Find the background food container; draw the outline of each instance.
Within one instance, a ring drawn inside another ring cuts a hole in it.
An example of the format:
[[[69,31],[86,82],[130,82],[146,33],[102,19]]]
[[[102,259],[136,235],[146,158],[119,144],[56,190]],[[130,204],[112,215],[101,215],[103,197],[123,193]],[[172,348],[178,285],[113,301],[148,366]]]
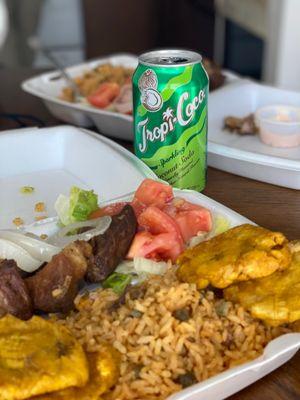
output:
[[[77,126],[88,127],[95,125],[99,131],[105,135],[125,140],[133,141],[133,120],[132,116],[114,112],[98,109],[87,104],[77,103],[71,103],[58,98],[62,91],[63,87],[67,86],[65,81],[61,76],[59,71],[52,71],[37,76],[24,81],[21,86],[23,90],[31,94],[40,98],[51,113],[53,115],[60,120]],[[109,63],[135,69],[138,63],[138,59],[135,55],[124,53],[122,54],[114,54],[108,57],[91,60],[84,63],[73,66],[66,69],[70,76],[74,77],[82,75],[85,72],[101,64]],[[226,84],[238,79],[237,75],[227,71],[222,71],[226,78]]]
[[[264,144],[257,135],[251,135],[243,136],[224,130],[224,119],[229,115],[241,118],[253,113],[260,108],[275,104],[283,103],[296,108],[300,103],[300,93],[276,88],[260,84],[244,79],[233,82],[210,94],[209,99],[208,130],[208,165],[225,171],[264,182],[300,190],[300,154],[299,147],[289,148],[277,148]]]

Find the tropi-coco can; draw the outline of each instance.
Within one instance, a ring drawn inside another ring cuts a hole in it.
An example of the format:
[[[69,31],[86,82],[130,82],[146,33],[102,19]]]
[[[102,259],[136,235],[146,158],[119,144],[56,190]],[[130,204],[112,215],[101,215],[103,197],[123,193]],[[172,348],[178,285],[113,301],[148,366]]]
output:
[[[133,76],[133,99],[135,142],[135,153],[142,160],[155,172],[158,177],[181,189],[191,189],[199,191],[204,189],[206,181],[207,123],[208,76],[201,62],[201,56],[196,52],[185,50],[172,50],[149,51],[139,57],[139,64]]]

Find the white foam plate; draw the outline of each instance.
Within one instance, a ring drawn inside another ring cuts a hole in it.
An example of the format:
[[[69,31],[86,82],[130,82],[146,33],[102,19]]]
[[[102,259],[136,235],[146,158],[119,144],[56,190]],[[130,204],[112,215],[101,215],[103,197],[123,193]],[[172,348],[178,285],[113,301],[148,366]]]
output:
[[[30,128],[4,132],[0,133],[0,148],[1,152],[0,165],[0,228],[12,227],[11,220],[17,215],[23,217],[29,225],[25,228],[37,234],[45,233],[52,234],[56,228],[56,220],[53,205],[59,193],[68,193],[71,185],[76,184],[82,187],[94,189],[99,195],[100,200],[106,203],[130,197],[142,180],[147,177],[155,178],[153,172],[126,150],[109,140],[86,130],[72,127],[62,126],[52,128],[34,129]],[[290,359],[300,347],[300,334],[295,334],[284,335],[270,342],[262,356],[253,361],[236,367],[175,394],[171,396],[168,400],[222,400],[258,380]],[[251,222],[232,210],[197,192],[175,190],[176,195],[209,208],[214,215],[221,214],[227,217],[233,226]],[[33,208],[36,201],[45,201],[50,219],[32,223],[34,216]],[[31,195],[20,194],[19,190],[22,185],[31,185],[35,187],[35,193]]]
[[[145,177],[155,177],[154,173],[143,163],[122,147],[99,134],[68,126],[39,129],[35,128],[22,129],[0,132],[0,229],[16,227],[11,222],[16,217],[21,217],[26,223],[31,223],[38,214],[34,212],[34,205],[38,202],[44,202],[47,208],[46,215],[50,217],[55,215],[54,203],[59,193],[68,194],[71,186],[75,185],[85,188],[92,187],[99,195],[99,199],[104,201],[134,190]],[[22,194],[19,189],[24,186],[33,186],[35,189],[33,194]]]
[[[42,99],[45,105],[51,113],[57,118],[65,122],[82,127],[88,127],[95,125],[101,133],[105,135],[125,140],[133,141],[133,120],[132,116],[122,114],[103,110],[87,105],[78,103],[71,103],[58,98],[62,90],[67,84],[58,71],[54,71],[42,74],[24,81],[21,86],[23,90]],[[95,59],[66,69],[70,76],[74,77],[79,76],[92,68],[105,63],[110,63],[114,65],[121,65],[125,67],[136,68],[138,61],[136,56],[129,54],[115,54],[108,57]],[[229,71],[222,71],[226,77],[226,84],[239,79],[237,75]]]
[[[71,124],[83,127],[96,126],[100,132],[106,135],[122,139],[133,140],[132,116],[114,112],[102,110],[85,104],[77,103],[71,103],[58,98],[61,93],[63,88],[67,86],[66,82],[61,76],[59,71],[47,72],[24,81],[21,86],[23,90],[42,99],[45,105],[51,113],[58,119]],[[138,62],[136,56],[129,54],[115,54],[108,57],[95,59],[66,69],[70,76],[75,77],[80,76],[84,73],[97,66],[102,64],[109,63],[135,69]]]
[[[258,108],[265,105],[282,104],[300,106],[300,93],[296,92],[283,90],[259,84],[245,80],[238,80],[210,94],[209,100],[208,165],[239,175],[273,184],[296,189],[300,189],[300,146],[288,149],[271,147],[262,143],[258,136],[243,136],[223,130],[224,118],[229,115],[243,117],[253,112]]]

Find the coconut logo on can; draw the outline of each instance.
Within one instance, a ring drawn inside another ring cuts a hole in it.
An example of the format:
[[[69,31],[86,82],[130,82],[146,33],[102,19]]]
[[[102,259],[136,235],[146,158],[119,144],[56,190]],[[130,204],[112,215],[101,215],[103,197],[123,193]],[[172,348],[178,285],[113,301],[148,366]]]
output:
[[[157,91],[158,81],[156,74],[153,70],[147,69],[142,75],[139,80],[138,84],[141,94],[141,102],[146,109],[151,112],[158,111],[162,106],[163,102],[160,93]]]
[[[134,126],[135,130],[135,153],[142,160],[162,179],[167,181],[172,185],[179,188],[186,188],[200,191],[204,188],[206,180],[207,113],[208,77],[201,63],[201,56],[194,52],[182,50],[159,50],[161,51],[146,53],[140,57],[140,63],[133,76]]]

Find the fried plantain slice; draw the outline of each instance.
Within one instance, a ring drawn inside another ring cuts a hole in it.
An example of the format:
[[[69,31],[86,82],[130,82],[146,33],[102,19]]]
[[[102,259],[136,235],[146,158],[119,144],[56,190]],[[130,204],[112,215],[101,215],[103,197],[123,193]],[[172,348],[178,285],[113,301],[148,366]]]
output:
[[[286,323],[292,323],[300,319],[300,252],[296,252],[293,257],[291,265],[285,271],[278,271],[270,276],[264,278],[232,285],[223,292],[226,299],[234,302],[238,302],[245,308],[255,317],[264,320],[267,325],[276,326]],[[295,331],[300,328],[299,323],[294,326]]]
[[[244,224],[231,229],[182,253],[178,259],[179,268],[177,273],[180,280],[191,283],[196,283],[198,288],[202,289],[206,287],[210,284],[217,288],[225,288],[236,282],[265,277],[273,273],[278,270],[283,270],[287,268],[291,261],[291,252],[288,246],[286,237],[281,233],[270,231],[261,227],[255,226],[248,224]]]
[[[100,351],[93,353],[87,353],[87,357],[90,371],[90,378],[88,382],[84,387],[78,388],[71,388],[56,392],[32,398],[32,400],[98,400],[99,396],[107,392],[117,381],[119,376],[120,354],[110,344],[102,343]]]
[[[66,328],[54,322],[48,321],[36,316],[27,321],[22,321],[8,314],[0,320],[0,399],[5,400],[13,400],[26,399],[32,396],[63,389],[73,386],[84,386],[89,377],[88,364],[84,351],[79,343]]]

